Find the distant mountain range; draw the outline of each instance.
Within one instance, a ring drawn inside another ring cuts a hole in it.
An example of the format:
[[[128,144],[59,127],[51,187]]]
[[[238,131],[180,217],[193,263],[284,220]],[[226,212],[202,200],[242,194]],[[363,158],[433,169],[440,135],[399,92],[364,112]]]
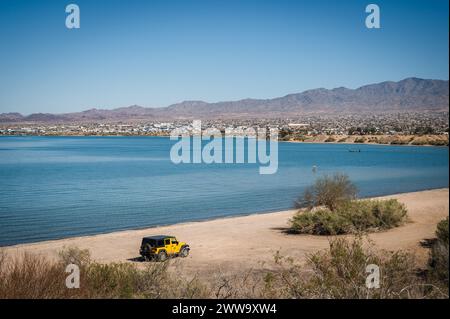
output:
[[[449,111],[449,82],[442,80],[433,80],[414,78],[408,78],[398,82],[389,81],[363,86],[356,89],[341,87],[329,90],[322,88],[315,89],[271,99],[247,99],[235,101],[212,103],[201,101],[186,101],[166,107],[156,108],[148,108],[137,105],[110,110],[104,109],[92,109],[81,112],[60,114],[37,113],[26,116],[16,113],[0,113],[0,123],[66,123],[89,122],[107,122],[153,120],[197,119],[262,118],[293,117],[308,114],[359,113],[364,112],[369,113],[408,111]]]

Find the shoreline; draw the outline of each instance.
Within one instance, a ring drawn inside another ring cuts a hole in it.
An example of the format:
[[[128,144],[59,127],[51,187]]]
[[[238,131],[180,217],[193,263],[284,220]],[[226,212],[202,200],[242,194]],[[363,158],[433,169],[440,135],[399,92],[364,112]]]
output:
[[[435,137],[447,137],[447,144],[420,144],[402,143],[396,144],[388,143],[366,142],[344,141],[345,142],[333,141],[326,142],[323,140],[314,140],[315,137],[311,136],[311,141],[307,140],[303,141],[299,140],[278,140],[279,143],[288,143],[311,144],[315,144],[358,145],[369,145],[392,146],[411,146],[420,147],[424,146],[429,147],[449,147],[448,140],[448,135],[429,135]],[[170,135],[122,135],[118,134],[112,135],[96,135],[90,134],[88,135],[0,135],[0,137],[57,137],[111,137],[109,138],[118,137],[139,137],[146,138],[144,137],[161,138],[170,138]],[[391,138],[396,137],[389,135],[373,135],[373,136],[377,137],[386,138]],[[419,138],[424,137],[420,135],[407,135],[413,138]],[[345,138],[350,139],[355,136],[349,135]],[[444,139],[439,139],[440,141],[444,141]],[[369,134],[368,137],[372,137],[372,135],[369,136]],[[235,136],[238,137],[243,137],[241,136]],[[398,136],[405,137],[400,135]]]
[[[329,236],[303,235],[286,234],[289,220],[297,210],[282,211],[221,218],[205,221],[190,222],[135,230],[126,230],[109,233],[14,245],[0,248],[11,257],[21,257],[25,252],[51,259],[57,259],[59,251],[66,247],[76,247],[90,250],[92,260],[102,263],[129,262],[143,268],[146,263],[138,261],[140,244],[142,237],[163,234],[176,236],[179,240],[187,242],[191,247],[191,254],[186,258],[176,258],[170,261],[169,268],[190,278],[197,276],[212,279],[219,274],[235,276],[247,271],[262,271],[277,268],[273,257],[278,251],[282,256],[291,257],[303,264],[309,254],[329,248]],[[449,188],[438,189],[376,197],[373,198],[396,198],[407,206],[410,221],[402,226],[379,232],[371,233],[367,235],[377,249],[384,251],[406,250],[415,254],[418,265],[426,265],[429,250],[421,245],[421,241],[435,237],[436,223],[449,216]]]
[[[79,235],[79,236],[64,237],[52,239],[36,241],[0,246],[0,250],[10,248],[19,248],[23,246],[29,246],[50,243],[56,243],[67,240],[76,239],[81,239],[89,237],[94,237],[115,234],[119,234],[125,232],[136,231],[151,230],[161,228],[177,226],[182,226],[201,223],[205,223],[215,221],[229,220],[231,219],[272,214],[290,213],[298,210],[294,208],[287,208],[280,210],[275,210],[261,211],[250,213],[234,214],[226,216],[212,217],[202,219],[173,223],[163,224],[151,226],[145,226],[137,228],[131,228],[104,232],[92,234]],[[376,196],[366,196],[360,197],[357,199],[375,199],[389,197],[393,197],[401,195],[427,192],[448,190],[450,189],[445,187],[443,188],[433,188],[420,190],[416,191],[391,194],[383,194]]]

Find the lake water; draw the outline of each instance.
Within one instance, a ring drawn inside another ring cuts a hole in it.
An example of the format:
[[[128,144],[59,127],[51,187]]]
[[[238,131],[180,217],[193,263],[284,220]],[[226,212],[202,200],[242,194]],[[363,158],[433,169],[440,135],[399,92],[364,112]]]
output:
[[[260,175],[256,164],[173,164],[169,156],[171,146],[175,143],[166,138],[152,137],[0,137],[0,246],[83,235],[100,233],[236,215],[273,211],[291,208],[295,199],[318,175],[336,172],[346,172],[358,187],[363,197],[448,187],[449,169],[448,147],[432,147],[322,144],[279,143],[279,171],[272,175]],[[348,152],[356,147],[362,152]],[[312,169],[314,165],[318,168],[314,174]]]

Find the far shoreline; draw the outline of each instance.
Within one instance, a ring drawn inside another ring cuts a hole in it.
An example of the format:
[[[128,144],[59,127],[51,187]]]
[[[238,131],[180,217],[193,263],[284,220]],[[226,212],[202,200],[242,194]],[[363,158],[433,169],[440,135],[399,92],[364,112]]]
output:
[[[434,147],[449,147],[448,140],[448,135],[435,135],[443,138],[447,136],[447,144],[428,144],[394,143],[359,142],[343,141],[345,142],[333,141],[327,142],[319,140],[306,141],[296,140],[278,140],[278,143],[285,143],[308,144],[313,144],[324,145],[328,144],[333,145],[368,145],[391,146],[395,146]],[[92,134],[82,135],[34,135],[36,134],[29,135],[23,134],[25,135],[0,135],[0,138],[11,137],[37,137],[60,138],[65,137],[69,138],[71,137],[78,138],[87,137],[85,138],[100,137],[116,138],[126,137],[149,138],[170,138],[170,135],[123,135],[119,134],[109,135],[96,135]],[[394,136],[388,135],[379,135],[378,137],[386,138]],[[423,136],[417,135],[411,135],[419,138]],[[347,136],[348,139],[355,136]],[[238,138],[243,136],[235,136]],[[313,139],[316,137],[310,137]]]

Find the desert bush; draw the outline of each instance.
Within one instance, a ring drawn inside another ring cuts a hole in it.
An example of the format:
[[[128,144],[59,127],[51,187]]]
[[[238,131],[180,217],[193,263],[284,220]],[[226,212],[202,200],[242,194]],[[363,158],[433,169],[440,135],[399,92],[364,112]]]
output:
[[[406,252],[384,252],[376,253],[370,243],[364,243],[361,238],[350,240],[340,238],[332,239],[328,250],[317,252],[309,256],[306,265],[297,265],[291,260],[276,256],[280,269],[266,276],[266,280],[269,284],[265,288],[272,297],[285,298],[365,299],[374,298],[390,299],[409,298],[425,298],[448,297],[438,288],[421,280],[418,276],[414,256]],[[366,283],[367,276],[366,267],[371,264],[378,265],[380,272],[380,279],[379,288],[367,288]]]
[[[433,146],[447,146],[449,145],[449,141],[447,140],[435,139],[433,139],[429,141],[429,144]]]
[[[443,243],[448,245],[449,243],[449,217],[446,218],[438,223],[436,233],[437,239]]]
[[[0,299],[11,298],[145,298],[198,298],[207,296],[210,292],[195,278],[189,281],[176,277],[170,276],[167,268],[169,263],[147,263],[142,267],[129,263],[119,263],[103,264],[91,261],[89,251],[73,247],[64,249],[59,255],[61,260],[56,261],[28,253],[12,258],[0,252]],[[68,275],[65,271],[67,263],[74,263],[80,265],[80,289],[68,289],[65,283]]]
[[[327,138],[323,141],[327,143],[336,142],[336,139],[333,137],[331,136]]]
[[[295,233],[322,235],[334,235],[372,231],[384,230],[399,226],[405,222],[407,218],[407,211],[405,206],[393,198],[388,200],[353,200],[342,204],[334,211],[327,209],[309,210],[304,212],[300,210],[291,220],[291,231]]]
[[[364,143],[366,142],[366,138],[362,137],[359,137],[355,139],[354,142],[355,143]]]
[[[390,144],[390,140],[388,136],[379,136],[381,137],[377,138],[377,143],[380,144]]]
[[[308,234],[323,235],[334,235],[343,234],[351,232],[351,225],[345,217],[328,209],[320,209],[315,211],[308,210],[308,211],[297,213],[291,220],[290,230],[294,233]]]
[[[86,270],[83,282],[86,286],[90,298],[131,298],[134,294],[139,292],[134,289],[137,283],[136,280],[138,277],[138,270],[132,264],[118,263],[104,264],[92,263]]]
[[[71,293],[65,286],[65,281],[66,275],[63,268],[58,264],[49,261],[44,258],[27,253],[13,258],[3,254],[3,260],[0,266],[0,299],[9,298],[13,299],[20,298],[66,298],[70,297]]]
[[[89,250],[85,249],[81,249],[77,247],[72,246],[70,247],[63,247],[63,249],[62,250],[58,252],[58,256],[61,263],[65,265],[67,265],[71,263],[78,265],[80,267],[84,266],[89,264],[91,260]]]
[[[326,175],[318,178],[312,186],[306,188],[302,196],[295,202],[295,207],[300,208],[306,206],[310,208],[317,206],[324,206],[333,211],[340,205],[356,197],[357,192],[357,188],[350,180],[346,174],[336,173],[332,176]]]
[[[409,144],[410,141],[408,139],[397,138],[393,139],[390,143],[390,144],[395,145],[405,145]]]
[[[429,273],[430,279],[435,281],[437,285],[445,288],[448,293],[449,285],[449,218],[447,218],[438,223],[436,233],[437,239],[433,244],[431,248],[429,263]]]
[[[428,142],[424,139],[419,137],[420,138],[416,138],[410,143],[413,145],[420,146],[428,144],[426,143]]]

